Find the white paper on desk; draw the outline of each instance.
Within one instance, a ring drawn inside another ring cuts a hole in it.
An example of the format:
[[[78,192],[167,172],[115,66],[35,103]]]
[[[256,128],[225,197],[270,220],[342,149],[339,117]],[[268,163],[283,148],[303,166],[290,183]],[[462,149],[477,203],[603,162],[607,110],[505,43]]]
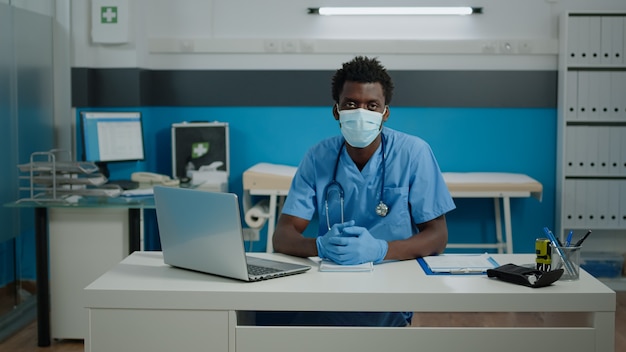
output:
[[[495,261],[494,261],[489,254],[442,254],[444,255],[422,257],[423,259],[428,265],[432,272],[446,272],[467,270],[476,271],[485,271],[496,267]]]
[[[155,193],[152,187],[148,187],[150,188],[138,188],[129,190],[125,190],[122,192],[122,196],[127,197],[136,197],[147,196],[151,196]]]
[[[368,272],[373,271],[373,262],[367,262],[362,264],[350,265],[341,265],[329,260],[321,260],[320,263],[319,270],[325,272]]]

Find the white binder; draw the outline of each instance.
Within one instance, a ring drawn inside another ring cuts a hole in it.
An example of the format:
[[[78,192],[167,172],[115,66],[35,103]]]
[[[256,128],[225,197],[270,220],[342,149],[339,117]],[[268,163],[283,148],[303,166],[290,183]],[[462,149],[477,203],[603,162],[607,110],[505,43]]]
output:
[[[585,223],[584,226],[588,228],[598,228],[598,186],[600,182],[599,180],[589,180],[585,181],[581,180],[578,182],[585,183],[585,189],[586,195],[584,210]]]
[[[578,65],[581,61],[581,53],[580,30],[580,22],[583,17],[571,17],[568,21],[567,36],[567,42],[568,54],[567,61],[568,65]]]
[[[620,176],[621,167],[620,163],[622,151],[622,138],[625,133],[621,131],[625,127],[613,127],[609,129],[609,134],[608,138],[609,142],[609,155],[608,159],[609,161],[608,172],[609,176]]]
[[[614,17],[604,16],[601,19],[601,44],[600,42],[601,50],[600,49],[601,55],[600,61],[602,65],[610,65],[612,61],[613,53],[613,43],[612,38],[613,34],[612,32],[613,28],[611,19]]]
[[[620,149],[619,147],[620,153],[619,166],[620,170],[619,172],[619,176],[626,176],[626,127],[621,127],[619,128],[621,132],[620,143]],[[626,205],[626,198],[625,201],[621,203]]]
[[[618,182],[620,187],[619,198],[617,202],[618,205],[619,203],[619,212],[618,216],[619,226],[621,228],[626,228],[626,182],[625,180],[621,180],[619,181],[615,181]]]
[[[578,120],[588,120],[589,114],[589,100],[590,76],[591,72],[586,71],[582,71],[578,73],[578,95],[577,99],[578,105],[578,110],[577,114]]]
[[[601,88],[603,84],[602,79],[602,72],[588,72],[588,116],[588,120],[592,121],[596,121],[600,120],[601,113],[600,100],[600,96]]]
[[[570,126],[568,129],[568,133],[565,133],[565,147],[564,154],[565,164],[564,168],[565,172],[565,175],[576,175],[577,164],[576,151],[577,151],[576,140],[574,133],[576,127]]]
[[[610,74],[610,102],[609,121],[619,121],[624,114],[623,110],[624,108],[624,92],[622,89],[626,88],[623,81],[626,76],[625,72],[621,72],[612,71]]]
[[[575,212],[576,196],[575,181],[566,179],[563,185],[563,208],[562,212],[563,220],[563,226],[566,228],[575,227]]]
[[[589,59],[588,64],[595,65],[601,64],[601,40],[602,34],[601,30],[602,28],[601,23],[602,17],[598,16],[589,17]]]
[[[614,92],[617,102],[619,110],[617,114],[617,120],[622,122],[626,122],[626,99],[624,99],[624,92],[626,92],[626,72],[623,71],[619,72],[614,72],[615,75],[617,75],[617,84],[620,86]]]
[[[571,19],[576,19],[576,24],[578,32],[578,42],[577,46],[579,51],[579,58],[576,62],[577,65],[588,65],[590,62],[589,58],[590,54],[590,17],[574,17]]]
[[[611,85],[611,71],[602,71],[597,73],[599,76],[600,85],[598,95],[598,108],[599,106],[598,119],[601,121],[610,121],[611,116],[612,116],[610,111],[611,105],[611,93],[610,89]]]
[[[620,198],[620,182],[624,182],[617,180],[604,180],[604,189],[603,196],[606,196],[606,202],[602,204],[606,207],[606,215],[605,228],[616,228],[619,226]]]
[[[610,172],[609,162],[610,152],[610,147],[609,134],[611,127],[602,126],[604,127],[597,127],[597,134],[598,140],[597,144],[598,148],[597,159],[598,175],[605,176],[609,176]]]
[[[578,71],[569,71],[566,73],[567,77],[566,96],[566,104],[565,121],[574,121],[578,119]]]
[[[624,63],[624,46],[624,42],[625,24],[624,17],[614,16],[616,17],[610,17],[611,21],[611,43],[612,51],[611,64],[616,65],[620,65]]]
[[[572,126],[571,129],[573,140],[572,142],[574,146],[574,164],[572,168],[572,176],[580,176],[584,175],[587,169],[586,150],[586,132],[584,126]]]
[[[584,156],[583,163],[584,161],[583,172],[583,176],[594,176],[598,175],[598,127],[594,126],[588,126],[586,127],[582,127],[581,131],[584,137],[579,139],[580,143],[585,145],[584,152]]]
[[[575,220],[574,218],[575,227],[579,228],[582,227],[588,227],[586,222],[587,204],[587,198],[586,190],[588,182],[585,180],[574,180],[575,186]]]

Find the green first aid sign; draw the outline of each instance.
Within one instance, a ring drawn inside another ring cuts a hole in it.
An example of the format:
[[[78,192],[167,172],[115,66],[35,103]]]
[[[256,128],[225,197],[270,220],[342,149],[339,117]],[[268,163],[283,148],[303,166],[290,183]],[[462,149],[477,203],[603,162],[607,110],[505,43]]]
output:
[[[118,7],[114,6],[102,6],[100,11],[100,15],[101,23],[104,24],[113,24],[118,22]]]
[[[196,159],[201,157],[205,155],[209,152],[210,144],[207,142],[202,142],[198,143],[193,143],[192,146],[192,153],[191,157],[192,159]]]

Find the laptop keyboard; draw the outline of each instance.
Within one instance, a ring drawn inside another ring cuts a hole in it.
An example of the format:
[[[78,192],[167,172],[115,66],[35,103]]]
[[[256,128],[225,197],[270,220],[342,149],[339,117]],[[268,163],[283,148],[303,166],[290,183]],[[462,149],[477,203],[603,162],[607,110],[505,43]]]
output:
[[[248,264],[247,266],[249,275],[257,276],[260,275],[264,275],[274,273],[281,271],[281,270],[269,267],[257,266],[258,265]]]

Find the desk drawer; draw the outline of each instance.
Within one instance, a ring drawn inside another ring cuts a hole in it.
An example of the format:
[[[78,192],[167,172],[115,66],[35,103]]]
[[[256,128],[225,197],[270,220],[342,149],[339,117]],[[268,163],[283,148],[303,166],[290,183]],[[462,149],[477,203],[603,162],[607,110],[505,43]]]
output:
[[[104,309],[89,309],[89,336],[85,341],[85,351],[98,352],[123,351],[215,351],[228,351],[228,311],[176,310],[105,309]]]

